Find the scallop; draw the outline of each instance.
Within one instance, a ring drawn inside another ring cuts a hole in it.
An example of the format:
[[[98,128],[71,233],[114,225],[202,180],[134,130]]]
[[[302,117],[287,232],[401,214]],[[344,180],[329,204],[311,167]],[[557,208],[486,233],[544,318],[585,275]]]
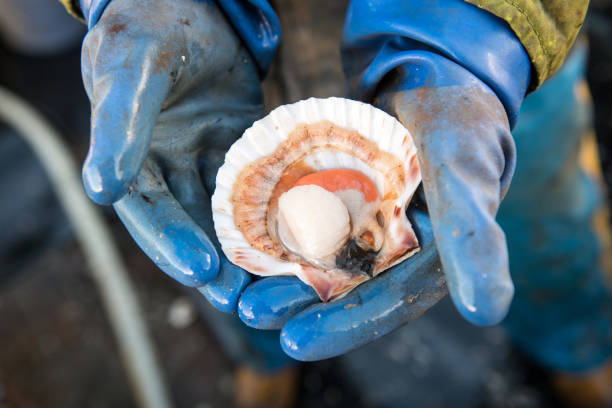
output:
[[[294,275],[315,289],[321,299],[327,301],[341,297],[357,286],[409,257],[419,250],[419,244],[405,211],[421,179],[415,145],[409,132],[395,118],[368,104],[343,98],[311,99],[281,106],[254,124],[230,148],[218,173],[212,201],[214,225],[222,250],[231,262],[258,276]]]

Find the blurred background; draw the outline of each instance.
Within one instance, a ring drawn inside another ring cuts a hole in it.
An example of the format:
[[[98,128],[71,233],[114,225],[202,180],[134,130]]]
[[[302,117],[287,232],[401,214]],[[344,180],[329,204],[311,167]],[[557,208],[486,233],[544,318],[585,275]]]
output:
[[[85,258],[41,164],[15,129],[0,121],[0,407],[127,407],[136,405],[102,301]],[[560,404],[553,399],[539,372],[512,349],[501,328],[474,328],[460,318],[447,298],[414,323],[345,356],[302,366],[298,407],[392,407],[412,405],[422,407],[554,407]],[[182,287],[158,270],[133,242],[110,208],[98,208],[111,230],[132,279],[171,396],[176,406],[199,408],[231,406],[233,391],[232,366],[212,328],[201,316],[210,312],[203,298]],[[80,166],[87,152],[89,128],[89,103],[82,86],[80,71],[80,45],[86,28],[67,14],[57,0],[1,0],[5,2],[31,3],[38,13],[23,15],[0,12],[0,84],[30,102],[59,132]],[[347,1],[300,0],[279,0],[274,3],[285,30],[279,54],[264,86],[268,109],[310,96],[342,96],[344,88],[338,46]],[[583,31],[590,44],[588,79],[595,105],[595,123],[607,185],[612,181],[612,1],[593,1]]]

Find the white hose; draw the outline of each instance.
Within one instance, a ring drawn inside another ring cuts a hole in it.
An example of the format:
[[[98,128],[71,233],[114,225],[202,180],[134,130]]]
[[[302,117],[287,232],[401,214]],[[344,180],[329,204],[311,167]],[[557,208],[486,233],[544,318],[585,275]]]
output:
[[[133,391],[140,406],[166,408],[171,406],[167,390],[154,351],[138,306],[136,296],[119,253],[103,220],[85,194],[77,168],[68,150],[55,130],[41,115],[20,98],[0,87],[0,119],[16,129],[28,143],[41,162],[48,175],[59,200],[68,217],[85,254],[117,340],[121,356],[130,379]]]

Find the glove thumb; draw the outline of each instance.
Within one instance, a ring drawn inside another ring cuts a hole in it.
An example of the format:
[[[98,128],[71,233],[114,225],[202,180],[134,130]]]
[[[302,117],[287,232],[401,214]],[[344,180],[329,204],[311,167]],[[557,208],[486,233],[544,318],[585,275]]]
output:
[[[171,73],[174,60],[169,52],[160,50],[159,42],[150,37],[138,38],[129,29],[135,25],[119,19],[108,9],[103,17],[88,34],[85,39],[82,56],[83,81],[92,105],[90,147],[83,169],[83,179],[86,192],[91,199],[99,204],[108,205],[120,199],[126,192],[141,168],[148,151],[157,117],[172,84]]]
[[[437,246],[451,296],[460,313],[470,322],[477,325],[492,325],[501,321],[507,313],[515,290],[510,277],[505,235],[495,220],[495,215],[514,171],[515,161],[515,149],[504,108],[495,95],[484,85],[472,85],[414,89],[397,93],[393,100],[394,109],[402,122],[412,131],[417,147],[425,192]]]

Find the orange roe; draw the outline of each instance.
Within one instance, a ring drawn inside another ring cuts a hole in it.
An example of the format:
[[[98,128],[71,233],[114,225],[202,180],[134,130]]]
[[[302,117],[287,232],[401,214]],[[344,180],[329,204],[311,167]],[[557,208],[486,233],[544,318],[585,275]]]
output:
[[[299,179],[294,186],[311,185],[317,185],[331,192],[342,190],[352,189],[357,190],[362,192],[367,203],[378,200],[378,193],[375,185],[366,175],[358,171],[350,169],[332,169],[309,174]]]

